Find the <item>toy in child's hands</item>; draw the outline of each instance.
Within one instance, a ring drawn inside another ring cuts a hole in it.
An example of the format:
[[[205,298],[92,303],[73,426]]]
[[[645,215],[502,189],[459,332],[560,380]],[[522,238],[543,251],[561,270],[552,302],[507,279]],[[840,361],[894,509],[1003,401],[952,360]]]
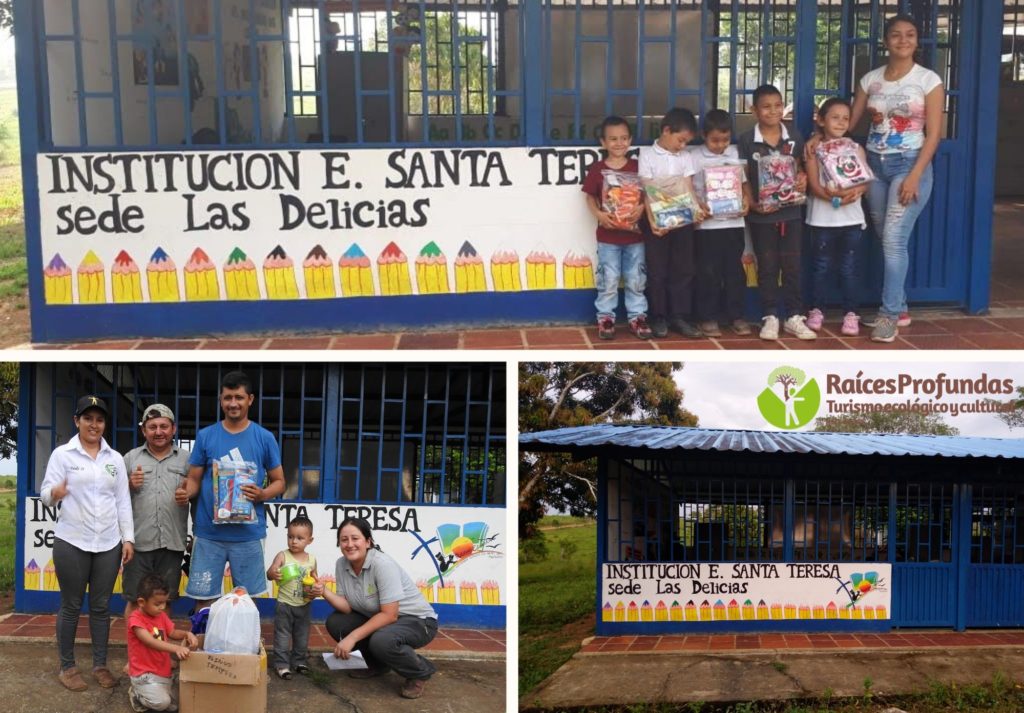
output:
[[[758,203],[763,211],[770,211],[789,206],[805,204],[807,195],[797,188],[798,180],[798,173],[796,160],[793,156],[780,154],[768,154],[757,159],[758,169]]]
[[[744,211],[742,185],[743,163],[728,162],[717,165],[712,165],[704,167],[704,202],[707,207],[709,216],[713,218],[733,218],[742,216]]]
[[[602,185],[601,204],[602,210],[611,216],[611,225],[616,229],[634,232],[639,232],[636,215],[637,209],[642,204],[643,190],[639,177],[635,173],[605,169],[602,172],[603,180]]]
[[[670,230],[701,221],[706,218],[697,197],[693,194],[685,177],[678,176],[647,179],[643,179],[643,186],[647,199],[653,228],[660,230]]]
[[[828,182],[835,185],[839,190],[846,190],[869,182],[875,179],[874,173],[863,158],[858,144],[851,139],[845,137],[820,141],[815,149],[815,153],[823,175],[823,183]]]

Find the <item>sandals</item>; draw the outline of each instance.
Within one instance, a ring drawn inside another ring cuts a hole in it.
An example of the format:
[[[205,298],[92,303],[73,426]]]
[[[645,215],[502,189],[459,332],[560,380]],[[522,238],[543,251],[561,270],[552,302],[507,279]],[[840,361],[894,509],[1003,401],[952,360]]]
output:
[[[291,680],[293,676],[292,671],[286,668],[281,669],[277,669],[276,672],[279,677],[284,680]]]

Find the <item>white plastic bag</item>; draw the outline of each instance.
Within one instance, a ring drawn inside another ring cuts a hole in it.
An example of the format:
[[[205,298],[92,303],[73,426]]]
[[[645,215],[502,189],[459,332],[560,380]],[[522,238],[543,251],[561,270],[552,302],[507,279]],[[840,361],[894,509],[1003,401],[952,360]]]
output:
[[[259,613],[256,606],[244,588],[239,587],[215,602],[211,607],[205,637],[204,650],[213,653],[232,653],[255,654],[259,652],[261,634]]]

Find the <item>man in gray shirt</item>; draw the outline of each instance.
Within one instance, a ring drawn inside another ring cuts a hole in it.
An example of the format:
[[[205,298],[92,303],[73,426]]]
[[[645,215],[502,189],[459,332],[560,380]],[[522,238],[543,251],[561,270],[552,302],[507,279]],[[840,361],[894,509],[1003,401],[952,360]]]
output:
[[[189,467],[189,451],[175,444],[176,425],[173,411],[163,404],[154,404],[145,409],[140,425],[145,444],[125,453],[124,460],[128,475],[133,514],[136,531],[136,556],[124,568],[122,580],[126,619],[136,607],[136,592],[141,579],[150,574],[160,575],[168,585],[169,600],[175,599],[178,594],[183,555],[186,547],[188,507],[175,503],[175,491],[181,489]]]

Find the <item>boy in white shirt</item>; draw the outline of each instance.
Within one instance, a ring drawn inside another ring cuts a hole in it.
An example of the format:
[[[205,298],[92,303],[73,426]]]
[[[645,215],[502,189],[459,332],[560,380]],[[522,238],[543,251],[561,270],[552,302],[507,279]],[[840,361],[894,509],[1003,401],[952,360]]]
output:
[[[701,332],[689,322],[693,306],[693,285],[695,274],[693,224],[670,230],[660,230],[652,226],[646,240],[648,323],[654,337],[666,337],[670,328],[686,337],[701,337]],[[690,155],[685,150],[687,143],[692,140],[698,128],[694,114],[685,108],[670,109],[661,121],[661,132],[653,146],[640,148],[638,163],[640,178],[683,177],[689,182],[695,171]]]
[[[722,336],[718,321],[720,316],[730,323],[734,333],[741,336],[749,335],[752,331],[743,316],[746,291],[746,276],[741,262],[744,248],[744,218],[753,200],[745,172],[741,172],[743,200],[743,213],[737,217],[712,217],[697,225],[695,231],[697,272],[695,295],[697,326],[706,337]],[[715,109],[707,112],[703,119],[704,144],[687,148],[693,161],[696,172],[693,179],[698,196],[706,203],[707,192],[704,183],[703,169],[708,166],[736,163],[742,166],[736,146],[731,144],[732,120],[727,111]]]

